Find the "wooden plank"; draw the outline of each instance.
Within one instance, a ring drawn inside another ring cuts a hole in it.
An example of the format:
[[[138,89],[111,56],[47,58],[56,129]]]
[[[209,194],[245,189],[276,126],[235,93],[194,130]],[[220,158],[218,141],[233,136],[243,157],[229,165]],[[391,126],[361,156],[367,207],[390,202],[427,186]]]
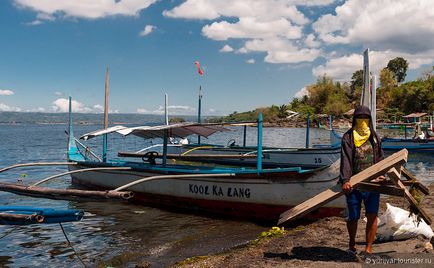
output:
[[[432,221],[431,217],[418,205],[418,203],[411,194],[408,190],[403,184],[400,179],[400,174],[394,167],[389,174],[389,176],[396,185],[404,190],[404,195],[408,201],[409,201],[411,206],[419,212],[419,214],[425,221],[428,225],[431,225]]]
[[[391,184],[377,183],[366,182],[362,182],[356,185],[356,189],[367,192],[376,192],[382,194],[390,195],[395,196],[404,196],[404,190],[400,188],[393,186],[389,185]]]
[[[430,192],[428,188],[424,185],[412,174],[404,167],[402,167],[401,170],[401,174],[410,181],[414,183],[415,187],[419,189],[420,191],[426,195],[429,195]]]
[[[336,185],[331,188],[324,191],[300,204],[282,213],[278,222],[278,226],[289,220],[301,217],[331,201],[339,197],[344,194],[341,189],[341,185]],[[349,179],[352,186],[354,186],[361,182],[371,180],[385,174],[388,170],[397,165],[401,165],[407,161],[408,151],[405,149],[400,150],[402,151],[397,152],[377,163],[353,176]]]

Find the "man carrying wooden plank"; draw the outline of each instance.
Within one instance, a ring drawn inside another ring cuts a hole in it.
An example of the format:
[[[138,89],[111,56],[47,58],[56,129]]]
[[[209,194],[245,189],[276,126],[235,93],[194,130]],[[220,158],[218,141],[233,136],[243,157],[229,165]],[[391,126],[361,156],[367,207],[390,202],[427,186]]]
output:
[[[350,178],[354,175],[362,171],[383,159],[384,155],[381,146],[381,140],[373,127],[371,113],[368,107],[364,106],[360,106],[355,109],[352,124],[352,128],[343,135],[342,142],[341,156],[340,177],[340,182],[346,197],[347,207],[347,227],[349,235],[349,251],[356,254],[355,240],[358,222],[360,215],[362,200],[364,203],[367,219],[366,232],[366,242],[365,253],[372,253],[372,245],[375,239],[377,228],[377,217],[379,206],[380,193],[376,192],[364,192],[353,188],[350,182]],[[384,179],[384,176],[379,176],[378,180]]]

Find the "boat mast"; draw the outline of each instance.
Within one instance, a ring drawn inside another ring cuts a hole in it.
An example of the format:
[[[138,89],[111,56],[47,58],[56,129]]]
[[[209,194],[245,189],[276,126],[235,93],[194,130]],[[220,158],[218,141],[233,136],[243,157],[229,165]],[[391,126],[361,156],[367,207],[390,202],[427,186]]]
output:
[[[168,95],[169,94],[165,93],[165,124],[168,125],[169,125],[168,110]]]
[[[201,107],[202,91],[201,86],[199,87],[198,104],[198,123],[201,123]],[[199,134],[198,136],[198,143],[199,145],[201,143],[201,139]]]
[[[306,142],[305,147],[308,148],[309,148],[310,134],[310,112],[308,112],[307,119],[306,135]]]
[[[73,97],[69,96],[69,117],[68,134],[68,153],[70,148],[75,147],[75,141],[73,132],[72,121],[72,98]]]
[[[371,107],[370,103],[370,79],[369,60],[369,48],[368,48],[364,51],[363,58],[363,86],[360,105]]]
[[[257,131],[257,169],[258,175],[261,171],[262,172],[262,131],[262,124],[263,120],[262,113],[260,113],[258,114]]]
[[[163,141],[163,156],[162,163],[163,167],[165,167],[167,162],[167,151],[168,137],[168,133],[169,133],[167,129],[164,130]],[[166,92],[165,97],[165,124],[168,125],[169,125],[168,116],[168,95]]]
[[[377,77],[375,74],[372,78],[373,82],[372,80],[371,100],[371,114],[373,126],[374,130],[376,130],[376,97],[377,81]]]
[[[109,71],[107,66],[106,70],[105,85],[105,96],[104,115],[104,129],[107,129],[108,127],[108,108],[109,80]],[[107,134],[104,134],[103,137],[103,162],[106,162],[107,160]]]

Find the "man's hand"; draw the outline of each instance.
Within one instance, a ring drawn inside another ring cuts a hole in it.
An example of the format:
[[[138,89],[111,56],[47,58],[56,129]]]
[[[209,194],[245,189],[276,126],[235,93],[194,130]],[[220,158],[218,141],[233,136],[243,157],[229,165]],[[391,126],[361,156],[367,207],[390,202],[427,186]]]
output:
[[[379,183],[386,181],[386,180],[385,176],[380,176],[375,179],[371,180],[371,182],[381,182]]]
[[[351,193],[352,189],[352,187],[350,183],[351,182],[346,182],[342,185],[342,189],[345,194],[347,194]]]

